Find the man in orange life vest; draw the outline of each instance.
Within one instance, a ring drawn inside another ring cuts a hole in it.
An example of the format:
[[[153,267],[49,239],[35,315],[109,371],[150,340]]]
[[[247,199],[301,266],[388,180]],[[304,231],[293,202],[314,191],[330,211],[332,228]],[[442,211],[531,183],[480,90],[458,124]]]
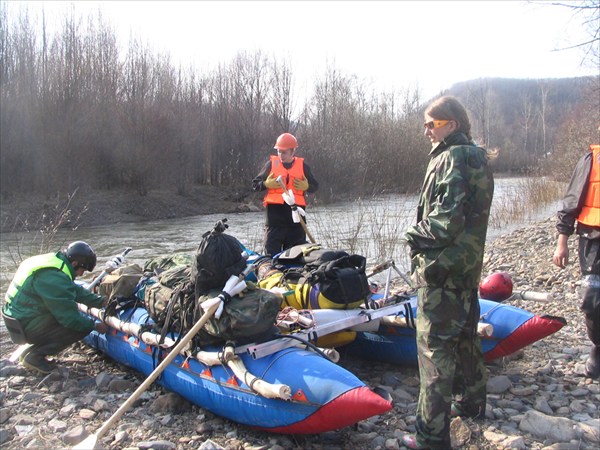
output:
[[[282,195],[284,191],[276,179],[281,176],[287,188],[293,191],[296,205],[306,209],[305,192],[313,193],[318,189],[318,182],[314,177],[310,168],[305,162],[303,158],[294,156],[298,145],[296,138],[291,133],[283,133],[277,139],[274,147],[277,151],[277,155],[272,155],[252,182],[253,191],[267,191],[263,201],[266,210],[266,221],[264,243],[264,253],[273,256],[295,245],[306,243],[306,234],[301,224],[294,221],[292,208],[284,200]]]
[[[585,316],[588,335],[593,345],[588,359],[585,365],[585,373],[588,378],[600,378],[600,145],[590,145],[590,152],[586,154],[578,161],[563,202],[562,208],[558,212],[558,221],[556,227],[559,233],[556,247],[553,257],[553,262],[563,269],[568,262],[569,252],[567,242],[569,237],[575,230],[575,221],[577,221],[577,232],[579,236],[578,253],[582,277],[581,281],[582,299],[581,309]]]

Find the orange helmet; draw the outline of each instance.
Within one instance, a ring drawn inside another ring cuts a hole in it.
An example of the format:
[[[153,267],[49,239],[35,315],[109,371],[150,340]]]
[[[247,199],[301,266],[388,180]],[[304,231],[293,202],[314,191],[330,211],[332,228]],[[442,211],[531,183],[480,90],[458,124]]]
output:
[[[275,149],[280,150],[294,149],[298,147],[298,144],[296,139],[292,134],[288,133],[283,133],[278,137],[274,146]]]
[[[486,277],[480,282],[479,289],[480,298],[496,301],[503,301],[509,298],[513,292],[513,285],[512,280],[509,274],[505,272],[496,272]]]

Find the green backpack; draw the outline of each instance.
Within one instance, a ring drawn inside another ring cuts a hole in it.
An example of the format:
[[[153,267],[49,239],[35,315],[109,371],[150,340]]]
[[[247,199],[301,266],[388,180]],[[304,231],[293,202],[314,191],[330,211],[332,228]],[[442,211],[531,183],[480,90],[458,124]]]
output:
[[[211,317],[193,341],[200,346],[221,344],[232,340],[238,345],[267,339],[277,332],[275,325],[281,302],[281,297],[269,291],[255,287],[250,287],[241,294],[234,296],[225,304],[223,312],[219,319]],[[199,306],[204,302],[219,295],[220,290],[211,290],[208,294],[201,296],[198,301],[198,309],[202,311]]]
[[[276,331],[275,324],[282,298],[273,293],[253,286],[247,288],[244,292],[231,298],[225,305],[220,319],[211,318],[194,339],[194,343],[199,346],[222,344],[228,341],[248,343],[270,336]],[[145,305],[149,315],[155,323],[154,328],[163,338],[171,331],[183,334],[190,330],[204,312],[200,307],[201,303],[217,296],[221,293],[221,289],[214,289],[203,295],[196,302],[194,285],[190,281],[191,267],[179,265],[162,272],[158,277],[158,282],[146,286],[144,294]]]
[[[144,302],[149,315],[155,323],[155,327],[163,336],[170,330],[178,332],[186,331],[193,326],[194,301],[193,286],[189,281],[191,267],[184,265],[175,265],[159,274],[155,283],[146,285],[144,293]]]

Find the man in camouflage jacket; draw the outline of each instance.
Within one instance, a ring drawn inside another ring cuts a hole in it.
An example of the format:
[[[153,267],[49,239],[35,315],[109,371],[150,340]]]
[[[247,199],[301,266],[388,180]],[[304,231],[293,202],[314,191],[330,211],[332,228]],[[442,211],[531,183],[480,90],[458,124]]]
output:
[[[412,275],[418,286],[417,339],[421,388],[417,412],[417,435],[408,435],[403,444],[411,448],[450,448],[449,424],[451,415],[462,415],[475,418],[484,415],[486,403],[486,372],[481,345],[476,329],[480,314],[478,293],[488,222],[494,187],[492,172],[488,165],[489,153],[473,144],[470,135],[470,125],[465,111],[455,98],[445,96],[453,107],[438,112],[431,105],[426,116],[426,134],[432,141],[431,159],[427,169],[417,211],[417,223],[407,231],[405,236],[411,249]],[[453,114],[457,109],[461,114]]]

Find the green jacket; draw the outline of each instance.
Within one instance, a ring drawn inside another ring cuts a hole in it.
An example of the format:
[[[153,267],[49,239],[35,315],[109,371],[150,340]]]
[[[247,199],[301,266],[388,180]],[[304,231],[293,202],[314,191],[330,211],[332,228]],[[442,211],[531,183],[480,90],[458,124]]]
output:
[[[82,303],[88,306],[97,307],[102,307],[102,297],[97,295],[74,283],[75,273],[66,256],[62,253],[39,255],[24,260],[19,267],[8,289],[3,310],[5,314],[18,320],[24,325],[31,319],[40,315],[52,315],[58,323],[67,328],[77,331],[92,331],[94,327],[94,320],[84,316],[79,312],[76,302]]]
[[[470,141],[463,133],[454,132],[430,151],[430,158],[421,192],[417,214],[417,223],[406,232],[405,236],[411,249],[412,274],[418,286],[461,289],[473,289],[479,286],[488,222],[494,187],[493,175],[488,164],[487,152]]]

